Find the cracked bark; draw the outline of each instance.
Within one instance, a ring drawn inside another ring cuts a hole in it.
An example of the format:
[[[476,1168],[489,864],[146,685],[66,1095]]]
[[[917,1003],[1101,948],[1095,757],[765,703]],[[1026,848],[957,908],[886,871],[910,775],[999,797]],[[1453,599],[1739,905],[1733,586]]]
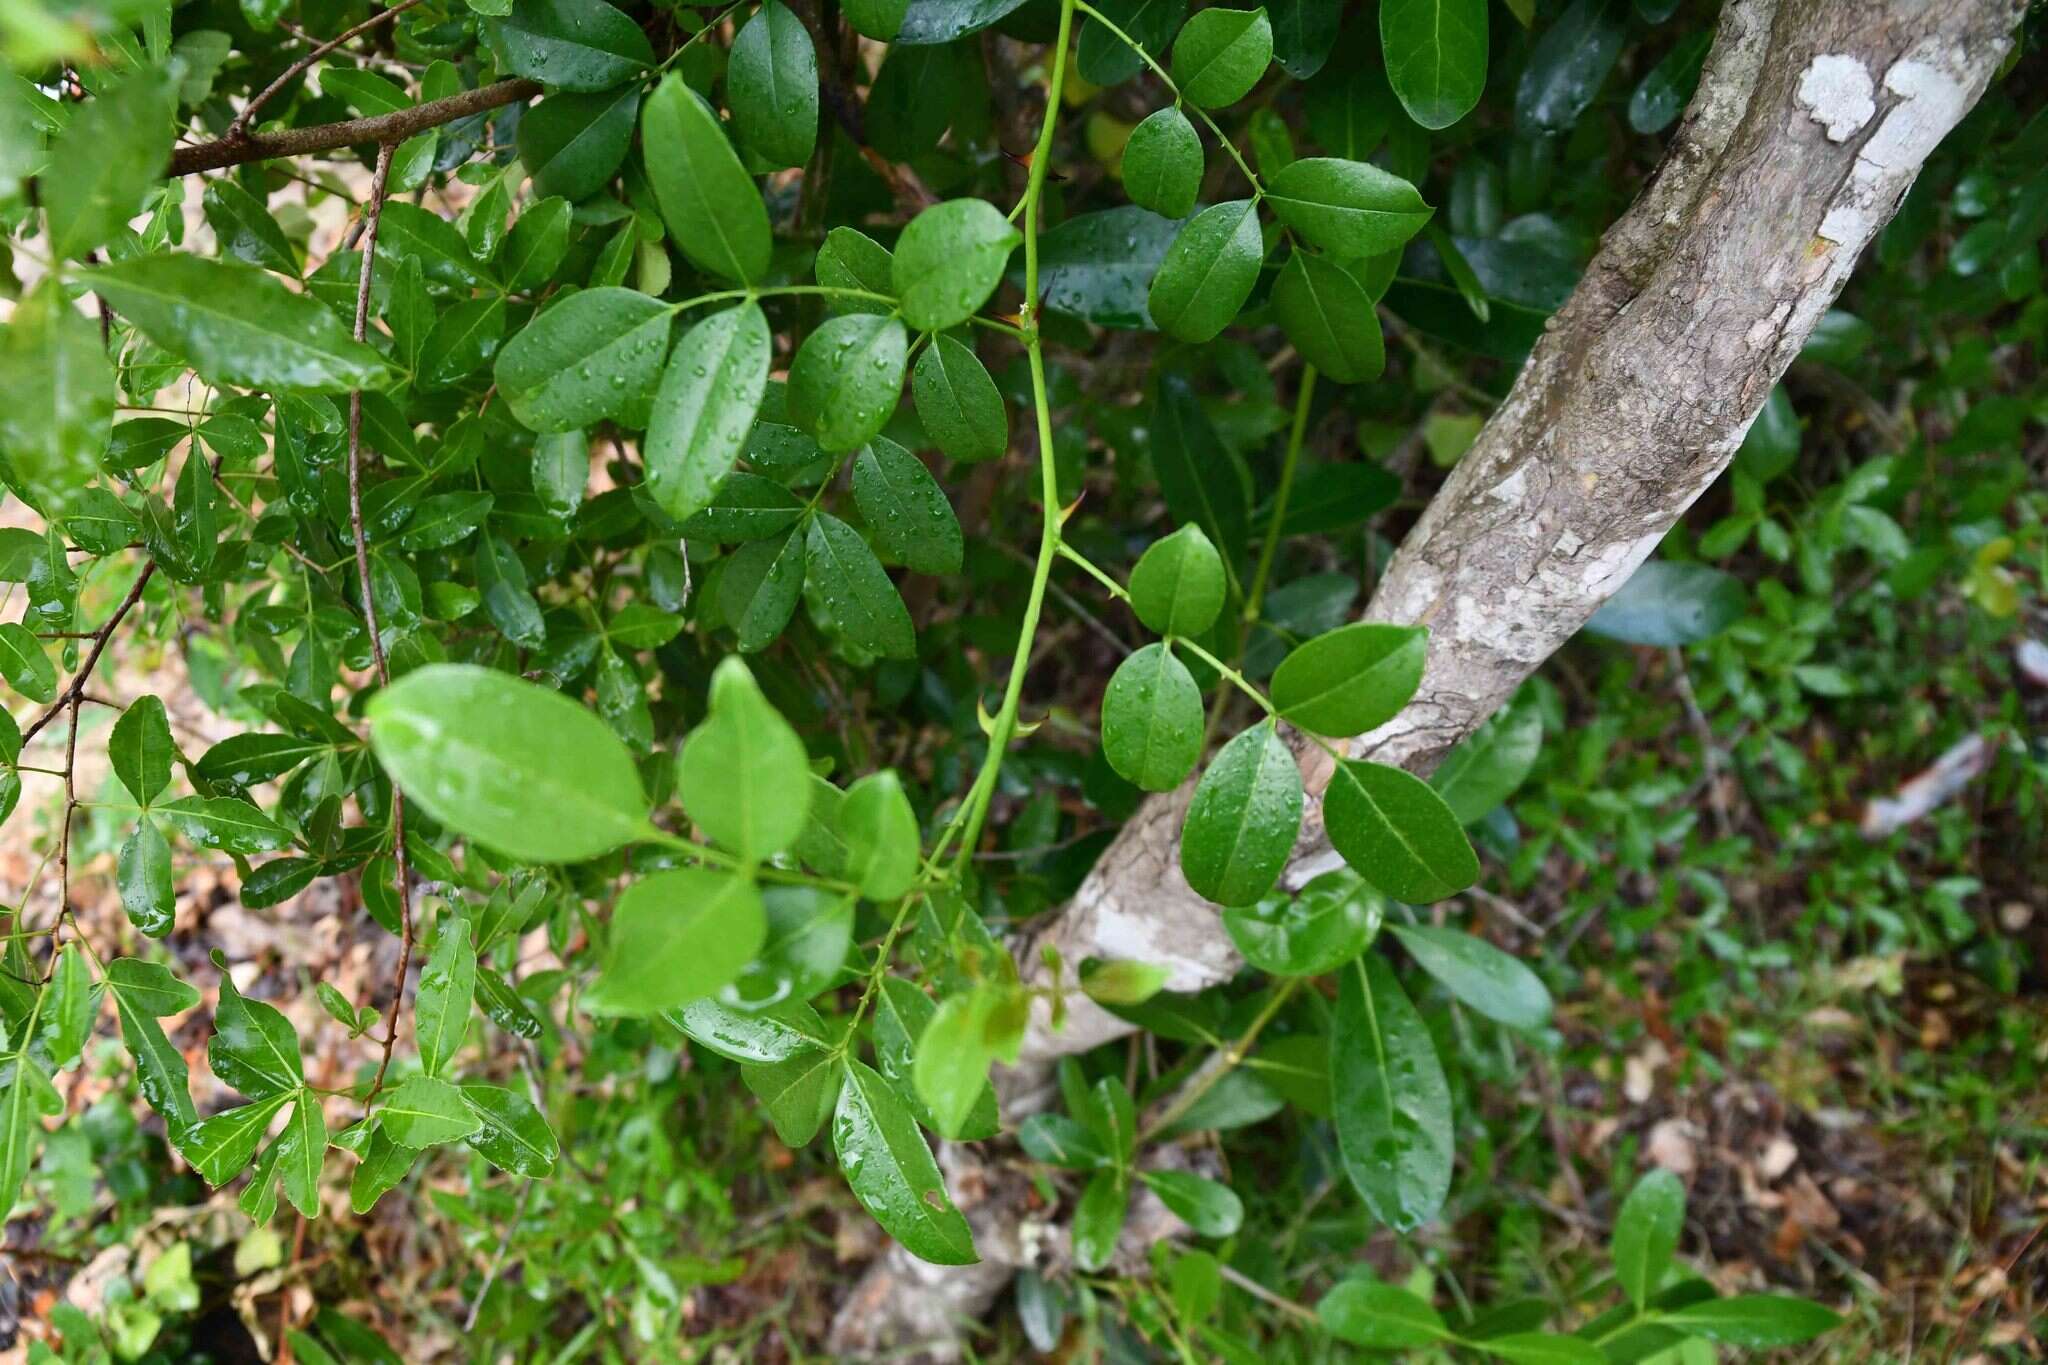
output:
[[[1730,0],[1686,118],[1644,194],[1610,229],[1574,293],[1551,321],[1508,396],[1401,547],[1366,610],[1369,619],[1430,627],[1429,655],[1421,690],[1400,717],[1353,743],[1353,753],[1426,774],[1621,586],[1726,465],[1761,406],[1937,144],[1982,94],[2011,43],[2022,0]],[[1213,909],[1191,891],[1178,871],[1177,836],[1190,789],[1150,799],[1108,849],[1073,900],[1016,953],[1029,972],[1049,944],[1070,964],[1092,957],[1147,960],[1170,968],[1169,989],[1198,990],[1232,978],[1241,964]],[[920,1344],[927,1359],[954,1359],[957,1327],[984,1312],[1016,1268],[1039,1264],[1041,1248],[1018,1204],[993,1194],[969,1210],[985,1262],[959,1271],[922,1265],[895,1247],[873,1265],[835,1323],[834,1347],[847,1354]],[[1018,1067],[1002,1079],[1008,1123],[1046,1104],[1052,1063],[1129,1033],[1131,1027],[1076,994],[1059,1033],[1036,1014]],[[1286,881],[1296,886],[1334,863],[1313,802]],[[1313,796],[1329,781],[1328,761],[1298,748]]]

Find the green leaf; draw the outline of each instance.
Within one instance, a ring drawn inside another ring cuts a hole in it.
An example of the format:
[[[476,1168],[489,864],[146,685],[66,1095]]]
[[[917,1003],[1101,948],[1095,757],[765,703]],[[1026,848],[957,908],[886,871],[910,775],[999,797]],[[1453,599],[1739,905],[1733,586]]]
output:
[[[183,1054],[169,1042],[157,1018],[187,1010],[198,1003],[198,991],[178,980],[162,965],[133,958],[119,958],[108,964],[104,982],[113,996],[125,1046],[136,1062],[137,1083],[146,1102],[163,1118],[174,1141],[196,1122],[196,1111],[189,1094],[188,1071]]]
[[[353,340],[336,314],[309,295],[292,293],[273,277],[250,266],[218,262],[183,253],[138,257],[85,272],[86,281],[118,312],[152,340],[187,360],[201,377],[212,383],[248,388],[325,391],[383,388],[395,378],[392,367],[371,348]]]
[[[1021,6],[1026,0],[909,0],[898,29],[892,34],[898,46],[945,44],[996,24]],[[883,37],[856,22],[855,27],[868,36]]]
[[[448,1080],[415,1074],[387,1093],[376,1111],[381,1131],[398,1145],[416,1150],[461,1139],[477,1131],[483,1123],[464,1101],[462,1090]]]
[[[938,331],[963,323],[985,303],[1000,282],[1009,256],[1023,238],[996,206],[982,199],[955,199],[927,207],[903,230],[894,249],[892,275],[904,318],[918,331]]]
[[[605,635],[616,647],[632,650],[656,650],[680,634],[684,626],[683,619],[649,603],[635,602],[628,604],[615,613],[605,625]]]
[[[9,1211],[17,1204],[33,1160],[35,1148],[44,1133],[42,1118],[64,1113],[64,1104],[38,1063],[19,1050],[9,1059],[13,1062],[10,1080],[0,1098],[0,1206]]]
[[[298,1034],[280,1010],[266,1003],[245,998],[224,975],[214,1019],[214,1033],[208,1043],[208,1061],[217,1079],[253,1100],[298,1090],[305,1083]]]
[[[1659,1313],[1660,1323],[1726,1345],[1750,1349],[1767,1349],[1801,1343],[1841,1326],[1842,1319],[1836,1313],[1816,1303],[1788,1296],[1756,1294],[1702,1301]]]
[[[247,733],[229,737],[209,749],[196,766],[199,777],[210,782],[227,782],[239,787],[247,787],[282,776],[308,759],[332,749],[332,743],[287,734]]]
[[[647,828],[647,804],[630,753],[597,716],[560,693],[495,671],[471,665],[436,664],[413,671],[370,700],[371,748],[407,796],[452,830],[511,855],[534,862],[573,862],[595,857],[637,837]]]
[[[487,617],[510,641],[528,648],[538,648],[546,642],[546,625],[539,607],[529,588],[523,563],[514,547],[498,535],[487,532],[479,538],[473,562],[476,582]]]
[[[1177,339],[1197,344],[1215,338],[1237,315],[1256,284],[1265,249],[1254,202],[1247,198],[1213,205],[1189,220],[1176,235],[1152,281],[1146,300],[1151,317],[1164,332]],[[1230,13],[1213,9],[1203,14]]]
[[[1134,128],[1123,152],[1122,173],[1125,189],[1132,202],[1168,218],[1182,219],[1194,210],[1205,165],[1200,137],[1186,116],[1176,106],[1168,106],[1151,113]]]
[[[678,343],[664,373],[643,448],[648,491],[669,516],[685,521],[711,504],[722,482],[732,471],[748,439],[767,384],[772,342],[767,321],[757,303],[747,302],[698,322]]]
[[[1227,1185],[1191,1172],[1172,1170],[1140,1171],[1140,1178],[1160,1199],[1168,1209],[1203,1237],[1227,1237],[1236,1233],[1242,1224],[1243,1208],[1240,1199]]]
[[[1056,225],[1041,238],[1041,294],[1046,307],[1103,327],[1152,329],[1155,325],[1147,304],[1148,290],[1182,224],[1133,205],[1123,205],[1109,210],[1076,215]]]
[[[917,876],[921,846],[917,818],[894,770],[885,770],[862,777],[848,788],[837,814],[837,830],[849,849],[845,873],[869,900],[890,901],[907,893]]]
[[[752,863],[788,848],[803,830],[810,792],[808,757],[802,740],[766,699],[744,662],[730,656],[719,664],[710,686],[708,716],[682,746],[677,783],[687,813],[710,838]]]
[[[813,435],[824,452],[838,454],[856,450],[880,432],[896,408],[904,380],[908,340],[902,323],[894,318],[868,314],[852,314],[829,318],[803,341],[789,370],[787,396],[790,420]]]
[[[403,199],[388,201],[381,215],[376,247],[378,265],[397,269],[405,259],[417,259],[426,279],[457,289],[487,286],[491,280],[469,248],[467,240],[454,223]]]
[[[1226,909],[1221,916],[1227,933],[1250,964],[1278,976],[1319,976],[1351,960],[1370,945],[1382,926],[1383,906],[1380,896],[1352,871],[1341,868],[1319,875],[1297,894],[1281,891],[1246,907]]]
[[[1534,1332],[1525,1332],[1485,1338],[1472,1344],[1490,1355],[1520,1365],[1604,1365],[1608,1358],[1601,1349],[1583,1338]]]
[[[809,161],[816,142],[819,112],[819,83],[815,47],[802,22],[779,0],[765,0],[758,13],[742,27],[731,46],[726,73],[727,97],[740,138],[769,164],[798,167]]]
[[[1379,378],[1385,363],[1384,342],[1374,303],[1367,290],[1345,266],[1331,258],[1295,250],[1273,285],[1272,306],[1277,320],[1304,360],[1338,383],[1359,383]]]
[[[1388,82],[1412,119],[1426,129],[1437,130],[1456,124],[1478,104],[1486,83],[1488,20],[1486,0],[1387,0],[1380,6],[1379,25]]]
[[[1533,696],[1518,697],[1450,751],[1431,776],[1431,784],[1463,825],[1476,823],[1513,794],[1529,774],[1540,751],[1543,737],[1542,716]]]
[[[398,1144],[380,1128],[372,1132],[369,1146],[351,1180],[350,1195],[351,1208],[359,1215],[368,1213],[382,1196],[402,1180],[417,1160],[419,1150]]]
[[[56,669],[37,637],[23,625],[11,622],[0,625],[0,676],[4,676],[10,685],[33,701],[48,703],[55,700],[57,688]]]
[[[644,1016],[709,996],[732,982],[761,949],[767,932],[764,904],[751,879],[706,867],[658,872],[630,886],[616,903],[604,969],[582,1002],[592,1013]]]
[[[317,1217],[320,1211],[319,1185],[329,1139],[319,1095],[301,1089],[277,1146],[276,1168],[287,1198],[301,1215],[308,1218]]]
[[[1132,570],[1129,586],[1132,608],[1144,625],[1160,635],[1193,637],[1202,635],[1215,621],[1224,603],[1227,583],[1224,564],[1213,543],[1199,525],[1188,524],[1149,546]]]
[[[807,555],[806,536],[794,531],[778,539],[753,542],[742,547],[727,564],[719,584],[719,609],[738,636],[738,646],[743,653],[757,652],[775,641],[792,617],[804,586]]]
[[[1500,1023],[1523,1030],[1541,1029],[1551,1020],[1552,1000],[1540,978],[1523,963],[1471,934],[1431,925],[1390,926],[1389,930],[1398,937],[1417,963],[1469,1008]]]
[[[146,815],[122,846],[117,859],[117,888],[125,910],[139,932],[150,938],[161,938],[174,927],[175,891],[169,844],[155,821]]]
[[[232,798],[191,796],[160,806],[157,812],[169,827],[197,847],[242,854],[282,850],[292,844],[292,833],[249,802]]]
[[[861,451],[855,462],[852,481],[855,500],[874,538],[892,558],[909,568],[927,574],[956,574],[962,566],[964,544],[960,525],[946,494],[920,459],[889,439],[878,435]]]
[[[1611,1242],[1611,1253],[1617,1280],[1638,1309],[1646,1308],[1666,1277],[1683,1228],[1686,1194],[1679,1176],[1659,1168],[1643,1176],[1630,1191],[1615,1218]]]
[[[1252,904],[1269,891],[1283,869],[1298,835],[1304,799],[1301,775],[1292,754],[1278,736],[1276,723],[1269,719],[1237,736],[1219,752],[1204,774],[1189,807],[1181,842],[1180,863],[1190,886],[1207,899],[1227,907]]]
[[[466,921],[449,915],[440,921],[440,935],[422,970],[414,1004],[414,1028],[422,1069],[430,1076],[443,1074],[463,1042],[476,989],[477,957]]]
[[[734,152],[713,109],[677,75],[669,74],[646,102],[640,119],[649,179],[672,240],[698,267],[741,283],[759,281],[767,272],[772,240],[766,208],[759,191]]]
[[[710,1051],[735,1061],[765,1064],[785,1061],[801,1053],[831,1045],[818,1013],[808,1003],[793,999],[758,1011],[742,1011],[707,996],[663,1013],[663,1017]],[[884,993],[891,985],[909,986],[896,978],[884,977]]]
[[[468,539],[488,518],[495,501],[492,494],[479,491],[460,491],[433,495],[419,503],[399,539],[400,549],[413,552],[451,548]]]
[[[1712,637],[1740,618],[1746,607],[1746,594],[1739,578],[1706,565],[1653,559],[1641,565],[1621,588],[1598,609],[1584,627],[1588,632],[1628,644],[1669,647],[1691,644]]]
[[[502,1171],[531,1178],[545,1178],[552,1174],[559,1156],[558,1142],[546,1118],[527,1097],[513,1090],[484,1084],[464,1084],[460,1096],[480,1125],[463,1140]]]
[[[1336,44],[1345,7],[1341,0],[1278,0],[1268,8],[1272,25],[1275,61],[1291,76],[1305,82],[1324,68]]]
[[[893,259],[889,250],[855,228],[839,225],[828,232],[814,262],[814,273],[819,284],[833,288],[867,292],[887,297],[893,294]],[[887,313],[893,311],[888,304],[876,300],[828,298],[827,303],[835,312],[864,312]]]
[[[941,1136],[958,1139],[966,1135],[989,1087],[989,1067],[1000,1056],[1016,1056],[1012,1042],[1023,1022],[1021,998],[1011,989],[985,984],[941,1001],[916,1038],[912,1078],[916,1096],[928,1111],[934,1128]]]
[[[919,987],[899,977],[885,977],[875,1000],[873,1031],[877,1069],[912,1107],[920,1122],[937,1132],[940,1128],[917,1091],[914,1075],[916,1051],[938,1009]],[[983,1084],[966,1117],[954,1129],[960,1139],[978,1140],[993,1136],[1001,1129],[993,1085]]]
[[[296,253],[264,203],[233,180],[224,177],[208,181],[202,199],[202,210],[224,253],[251,265],[296,277],[300,272]]]
[[[147,807],[170,781],[172,763],[178,752],[170,731],[163,703],[154,695],[143,696],[129,706],[119,717],[108,737],[109,760],[117,777],[141,805]]]
[[[532,480],[536,494],[547,511],[558,516],[573,516],[581,506],[590,475],[589,442],[582,431],[542,435],[535,441]]]
[[[53,282],[35,290],[15,311],[0,336],[0,449],[6,450],[13,488],[35,500],[47,514],[63,514],[96,474],[96,461],[108,450],[115,399],[114,370],[97,330],[65,297]],[[107,461],[112,468],[129,469],[141,453],[123,444]],[[175,436],[183,437],[186,428],[176,424]],[[123,423],[124,434],[140,423]]]
[[[1391,719],[1412,697],[1422,677],[1428,634],[1422,627],[1403,627],[1372,623],[1355,623],[1313,638],[1289,652],[1271,679],[1271,699],[1284,720],[1311,733],[1339,739],[1362,735]]]
[[[1168,791],[1178,786],[1199,763],[1204,745],[1204,712],[1200,690],[1190,672],[1165,643],[1155,642],[1128,656],[1115,671],[1104,695],[1101,714],[1101,739],[1104,753],[1114,771],[1147,791]]]
[[[1203,408],[1190,377],[1181,370],[1170,370],[1160,378],[1151,428],[1151,451],[1154,468],[1170,512],[1177,521],[1199,525],[1228,561],[1242,561],[1249,536],[1250,477],[1243,462],[1223,440]]]
[[[1316,156],[1295,161],[1267,179],[1267,202],[1280,219],[1311,244],[1344,259],[1377,256],[1398,249],[1425,226],[1433,212],[1412,184],[1366,162]]]
[[[672,309],[647,295],[622,288],[596,288],[578,292],[550,306],[516,334],[499,352],[494,369],[495,382],[521,424],[543,434],[577,431],[626,411],[654,388],[667,355]]]
[[[58,953],[46,1003],[43,1028],[50,1061],[53,1066],[62,1067],[77,1059],[90,1036],[97,1009],[97,994],[90,970],[77,943],[67,943]],[[0,1181],[0,1189],[11,1191],[14,1187]]]
[[[1773,387],[1736,452],[1735,468],[1766,483],[1786,472],[1796,460],[1801,442],[1801,425],[1783,385]]]
[[[896,39],[904,23],[911,0],[855,0],[845,8],[845,16],[849,25],[862,36],[885,42]]]
[[[1532,46],[1516,90],[1514,108],[1516,132],[1528,138],[1569,131],[1599,93],[1614,65],[1626,34],[1627,7],[1608,0],[1572,0]]]
[[[1091,1177],[1075,1209],[1071,1230],[1075,1265],[1090,1273],[1106,1268],[1114,1255],[1128,1208],[1129,1191],[1124,1171],[1114,1168],[1096,1170]]]
[[[1187,0],[1103,0],[1094,7],[1147,52],[1155,56],[1165,51],[1186,18]],[[1083,20],[1075,55],[1078,72],[1091,84],[1107,87],[1123,83],[1147,68],[1140,56],[1119,37],[1093,18]]]
[[[654,64],[652,46],[636,21],[604,0],[514,0],[508,16],[484,21],[483,35],[507,72],[536,80],[556,89],[580,92],[603,91],[622,84]]]
[[[173,137],[177,86],[161,69],[140,68],[73,110],[50,147],[49,170],[38,181],[48,226],[47,250],[57,258],[78,259],[115,237],[140,210],[143,198],[163,173]]]
[[[272,1119],[297,1093],[289,1090],[215,1115],[186,1129],[178,1139],[178,1149],[187,1161],[209,1184],[218,1187],[239,1174],[250,1162]]]
[[[742,1081],[766,1106],[778,1138],[786,1145],[797,1149],[811,1142],[831,1112],[840,1092],[841,1075],[840,1058],[829,1049],[810,1049],[780,1062],[764,1064],[747,1063],[741,1066]]]
[[[905,604],[872,550],[850,526],[822,511],[814,516],[808,532],[807,569],[832,621],[852,642],[886,658],[916,658],[916,633]]]
[[[1431,787],[1403,770],[1370,762],[1346,760],[1339,763],[1325,796],[1324,819],[1332,844],[1344,860],[1381,891],[1414,905],[1431,902],[1459,892],[1477,880],[1480,867],[1457,819]]]
[[[424,389],[446,388],[455,384],[484,366],[496,353],[503,336],[506,319],[505,300],[491,297],[463,301],[441,313],[431,331],[421,355],[420,386]]]
[[[1264,74],[1273,54],[1272,29],[1264,8],[1248,11],[1213,8],[1199,11],[1187,21],[1174,41],[1170,71],[1183,97],[1201,107],[1214,108],[1233,104],[1250,92]]]
[[[978,1261],[968,1224],[951,1201],[938,1168],[910,1113],[881,1076],[860,1061],[848,1059],[833,1125],[834,1148],[852,1192],[878,1223],[913,1255],[939,1265],[966,1265]]]
[[[524,113],[517,128],[516,144],[522,164],[527,167],[535,197],[545,200],[554,196],[573,203],[592,197],[612,179],[627,156],[639,108],[640,90],[631,84],[597,94],[558,93],[549,95]],[[505,267],[508,285],[517,288],[522,281],[509,240]],[[538,204],[522,213],[521,223],[533,217]]]
[[[1078,976],[1082,992],[1097,1003],[1113,1007],[1129,1007],[1141,1005],[1164,989],[1171,979],[1171,969],[1162,965],[1134,961],[1089,959],[1083,962]]]
[[[991,376],[970,347],[942,333],[920,354],[912,370],[911,386],[917,414],[926,432],[943,453],[957,460],[980,462],[998,458],[1009,449],[1009,423],[1007,410]]]
[[[1397,1231],[1408,1232],[1437,1215],[1447,1195],[1452,1171],[1454,1134],[1449,1090],[1429,1031],[1383,958],[1367,953],[1342,971],[1330,1051],[1331,1085],[1344,1170],[1374,1216]]]
[[[1317,1316],[1331,1334],[1348,1343],[1379,1350],[1423,1349],[1451,1336],[1440,1315],[1428,1303],[1398,1287],[1358,1278],[1344,1280],[1330,1290],[1317,1305]]]

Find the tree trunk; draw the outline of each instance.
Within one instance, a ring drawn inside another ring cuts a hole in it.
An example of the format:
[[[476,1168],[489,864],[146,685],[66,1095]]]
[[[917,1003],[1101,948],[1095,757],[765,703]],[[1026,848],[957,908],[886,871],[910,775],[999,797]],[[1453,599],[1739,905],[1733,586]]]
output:
[[[2014,0],[1730,0],[1688,113],[1649,188],[1608,233],[1573,295],[1551,320],[1508,395],[1400,548],[1366,610],[1368,619],[1429,627],[1427,670],[1414,701],[1388,725],[1353,742],[1352,753],[1425,774],[1617,591],[1725,467],[1764,402],[1938,142],[1979,98],[2005,55],[2024,3]],[[1192,786],[1148,801],[1104,854],[1074,899],[1016,955],[1031,972],[1048,944],[1070,965],[1089,957],[1143,960],[1170,968],[1169,989],[1194,992],[1230,979],[1242,965],[1214,910],[1179,874],[1177,839]],[[843,1351],[922,1341],[933,1359],[954,1354],[942,1325],[980,1315],[1015,1267],[1035,1263],[1041,1236],[1019,1237],[1018,1207],[990,1198],[971,1212],[987,1263],[950,1276],[891,1248],[850,1300],[834,1331]],[[1009,1123],[1043,1105],[1052,1063],[1128,1033],[1132,1027],[1075,994],[1060,1032],[1039,1009],[1015,1071],[1003,1081]],[[1286,880],[1292,886],[1335,864],[1313,803]],[[1314,747],[1297,746],[1310,794],[1320,796],[1330,764]]]

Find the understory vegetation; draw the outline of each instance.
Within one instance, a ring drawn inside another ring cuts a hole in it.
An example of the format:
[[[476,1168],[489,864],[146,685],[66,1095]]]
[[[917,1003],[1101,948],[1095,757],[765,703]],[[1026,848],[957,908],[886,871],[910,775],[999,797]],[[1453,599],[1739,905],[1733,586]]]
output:
[[[1291,0],[1256,11],[1172,0],[400,0],[0,0],[0,916],[0,1362],[817,1361],[850,1357],[891,1255],[967,1268],[1013,1240],[1034,1249],[951,1339],[882,1347],[983,1361],[2023,1361],[2048,1347],[2048,380],[2048,79],[2033,13],[1984,97],[1935,152],[1718,477],[1590,621],[1432,771],[1370,761],[1351,742],[1426,709],[1434,619],[1362,621],[1376,584],[1672,142],[1726,16],[1695,0]],[[1026,948],[1162,809],[1176,834],[1151,883],[1193,888],[1241,973],[1188,992],[1167,944],[1127,925],[1081,961]],[[1113,1023],[1087,1051],[1058,1044],[1076,1012]]]

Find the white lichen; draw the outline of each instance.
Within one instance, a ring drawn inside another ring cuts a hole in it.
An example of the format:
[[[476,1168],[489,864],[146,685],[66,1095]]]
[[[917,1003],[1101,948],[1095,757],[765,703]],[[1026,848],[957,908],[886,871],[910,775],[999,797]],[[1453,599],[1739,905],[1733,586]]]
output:
[[[1845,141],[1863,128],[1875,114],[1873,81],[1864,64],[1854,56],[1837,53],[1816,55],[1801,76],[1794,98],[1825,131],[1828,138],[1837,143]]]

